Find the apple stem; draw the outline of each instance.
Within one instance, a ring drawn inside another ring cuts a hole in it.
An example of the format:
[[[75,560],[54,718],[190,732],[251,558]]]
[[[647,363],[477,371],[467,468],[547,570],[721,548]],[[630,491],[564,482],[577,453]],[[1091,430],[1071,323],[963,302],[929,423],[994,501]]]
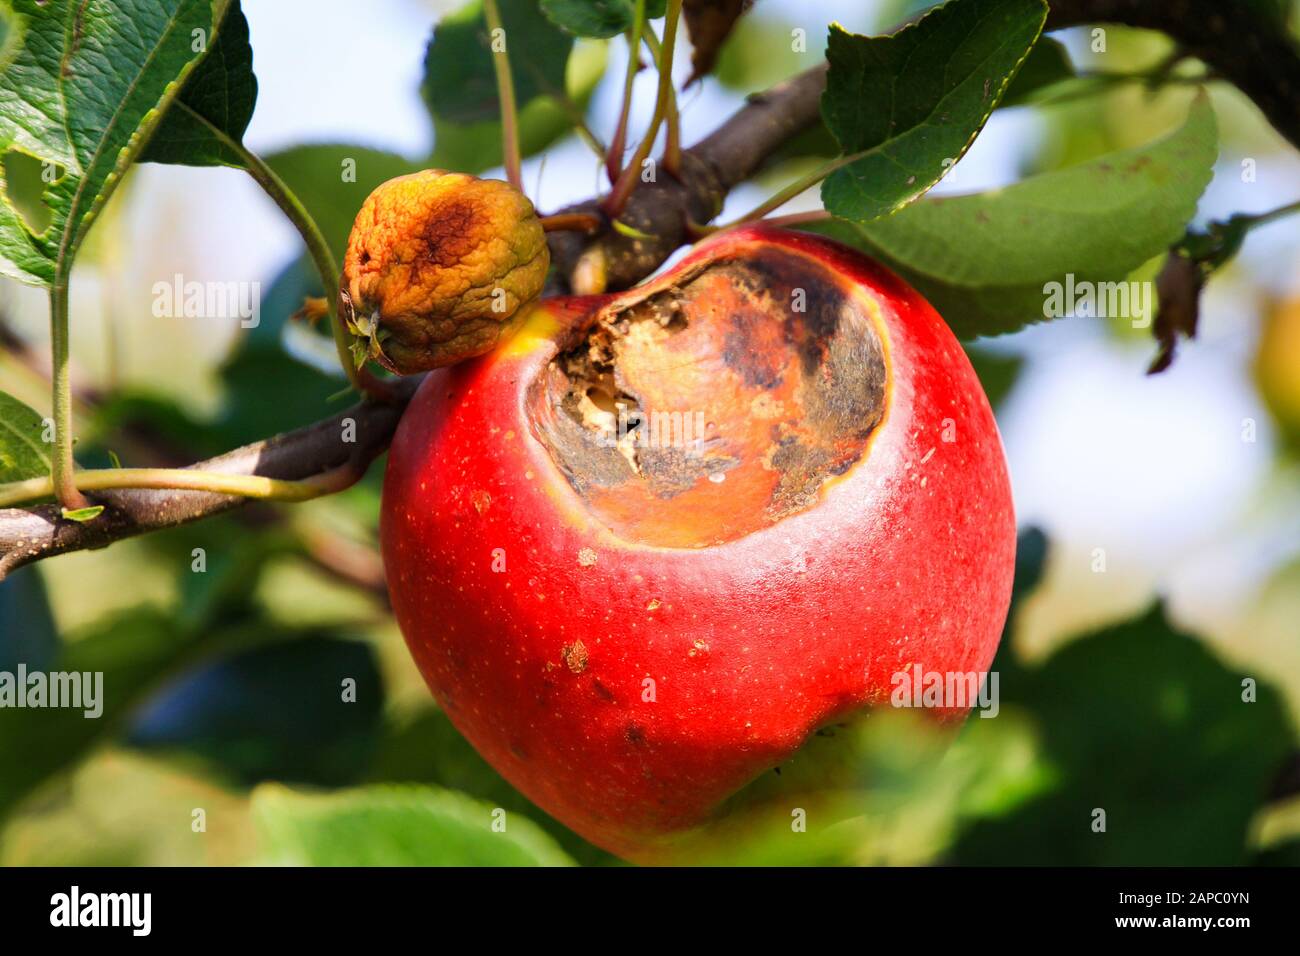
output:
[[[824,180],[834,172],[862,158],[866,154],[861,152],[842,156],[830,161],[780,190],[758,206],[732,223],[719,227],[723,229],[761,219]]]
[[[523,191],[521,168],[518,121],[514,85],[506,43],[500,51],[492,51],[501,114],[503,159],[508,182],[519,191]],[[497,0],[484,0],[483,6],[490,37],[499,35],[504,39],[505,35]]]
[[[681,156],[680,133],[680,118],[675,87],[670,83],[668,87],[668,97],[666,105],[666,137],[663,164],[665,170],[675,177],[679,174]],[[652,30],[646,29],[644,39],[656,63],[662,63],[662,47]],[[671,73],[671,64],[668,69]]]
[[[606,172],[612,186],[616,184],[622,170],[623,152],[625,148],[635,79],[640,67],[639,39],[645,31],[645,0],[636,0],[633,25],[626,33],[628,48],[628,61],[625,73],[622,99],[618,123],[606,155]]]
[[[659,80],[655,110],[649,128],[640,143],[631,161],[621,172],[612,190],[602,202],[602,209],[612,219],[618,218],[635,187],[642,167],[652,148],[669,109],[668,103],[673,94],[672,81],[672,68],[677,28],[682,6],[682,0],[668,0],[661,52],[658,64]]]

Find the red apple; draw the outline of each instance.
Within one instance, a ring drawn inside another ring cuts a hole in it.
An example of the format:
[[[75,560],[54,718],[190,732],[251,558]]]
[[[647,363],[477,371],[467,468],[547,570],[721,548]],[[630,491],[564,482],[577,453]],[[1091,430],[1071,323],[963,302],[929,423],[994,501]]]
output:
[[[919,665],[923,672],[984,672],[994,655],[1010,597],[1015,538],[1009,478],[992,412],[964,352],[936,311],[895,275],[850,249],[818,237],[760,226],[720,233],[659,278],[623,293],[542,301],[497,352],[430,374],[406,412],[392,445],[383,497],[382,542],[394,612],[420,670],[451,720],[493,766],[540,807],[594,843],[631,859],[649,859],[678,835],[708,823],[728,796],[792,756],[816,729],[889,701],[895,675]],[[619,402],[641,412],[644,423],[618,442],[609,430]]]

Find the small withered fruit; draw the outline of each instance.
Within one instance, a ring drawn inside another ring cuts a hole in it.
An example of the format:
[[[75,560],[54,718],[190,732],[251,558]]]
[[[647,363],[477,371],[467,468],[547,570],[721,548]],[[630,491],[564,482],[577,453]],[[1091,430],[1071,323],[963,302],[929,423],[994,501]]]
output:
[[[344,262],[340,292],[340,313],[359,340],[353,348],[359,365],[370,357],[394,373],[411,374],[451,364],[492,350],[510,329],[522,306],[541,294],[550,262],[543,228],[530,200],[506,182],[433,169],[393,178],[371,192],[354,220]]]

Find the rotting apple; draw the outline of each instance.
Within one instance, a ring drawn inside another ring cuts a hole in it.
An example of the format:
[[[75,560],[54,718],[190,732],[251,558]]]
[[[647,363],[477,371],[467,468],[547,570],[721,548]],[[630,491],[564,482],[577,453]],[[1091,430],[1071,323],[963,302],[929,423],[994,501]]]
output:
[[[994,417],[958,341],[931,306],[893,274],[850,249],[811,235],[754,225],[717,234],[664,274],[626,292],[537,302],[498,351],[428,375],[402,419],[390,451],[380,533],[394,611],[417,664],[450,719],[492,765],[539,806],[592,842],[630,859],[653,860],[680,835],[706,825],[730,794],[789,759],[818,728],[889,701],[894,675],[919,665],[925,672],[984,672],[993,658],[1009,600],[1016,538],[1008,478]]]

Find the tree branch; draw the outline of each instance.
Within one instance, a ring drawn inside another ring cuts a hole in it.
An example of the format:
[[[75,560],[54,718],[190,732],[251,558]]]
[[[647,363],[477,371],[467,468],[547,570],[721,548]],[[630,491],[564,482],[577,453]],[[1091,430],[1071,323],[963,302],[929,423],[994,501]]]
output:
[[[649,238],[625,234],[608,226],[592,238],[574,233],[549,233],[552,259],[560,276],[568,283],[581,257],[595,250],[603,260],[607,288],[627,288],[651,273],[674,251],[694,239],[690,224],[705,224],[719,214],[728,191],[754,173],[771,152],[818,120],[821,94],[825,87],[826,65],[822,64],[748,100],[747,104],[704,140],[682,153],[678,178],[656,170],[655,182],[640,182],[618,217],[620,222]],[[604,218],[599,197],[564,208],[561,213],[581,213]]]
[[[91,521],[83,523],[62,519],[58,505],[41,505],[20,509],[0,509],[0,577],[29,562],[72,551],[102,547],[127,537],[180,525],[231,509],[247,501],[241,497],[202,492],[170,490],[125,489],[95,493],[95,502],[106,506],[104,512]],[[398,400],[392,403],[363,402],[333,417],[293,432],[268,439],[189,466],[197,470],[295,480],[308,478],[350,464],[359,478],[373,459],[386,450],[406,404],[420,380],[414,377],[400,380]]]
[[[581,260],[599,259],[598,276],[609,289],[627,288],[655,270],[671,253],[694,238],[693,224],[706,224],[719,213],[729,190],[753,174],[780,145],[817,122],[827,66],[823,63],[765,92],[755,95],[716,131],[682,154],[678,177],[662,173],[652,182],[639,182],[618,219],[632,230],[617,231],[601,213],[599,196],[561,211],[595,216],[605,227],[591,235],[571,231],[547,233],[552,255],[562,281],[569,284]],[[1285,138],[1300,148],[1300,53],[1289,36],[1249,0],[1051,0],[1048,30],[1090,23],[1115,23],[1160,30],[1249,96]],[[102,546],[129,536],[188,522],[238,506],[244,499],[199,492],[128,490],[102,493],[95,498],[107,506],[103,514],[86,525],[60,519],[54,506],[0,510],[0,574],[37,559],[71,551]],[[384,450],[417,382],[407,380],[392,404],[365,403],[329,420],[192,466],[202,470],[301,480],[352,461],[359,471]],[[357,442],[349,447],[340,440],[343,418],[355,419]]]

